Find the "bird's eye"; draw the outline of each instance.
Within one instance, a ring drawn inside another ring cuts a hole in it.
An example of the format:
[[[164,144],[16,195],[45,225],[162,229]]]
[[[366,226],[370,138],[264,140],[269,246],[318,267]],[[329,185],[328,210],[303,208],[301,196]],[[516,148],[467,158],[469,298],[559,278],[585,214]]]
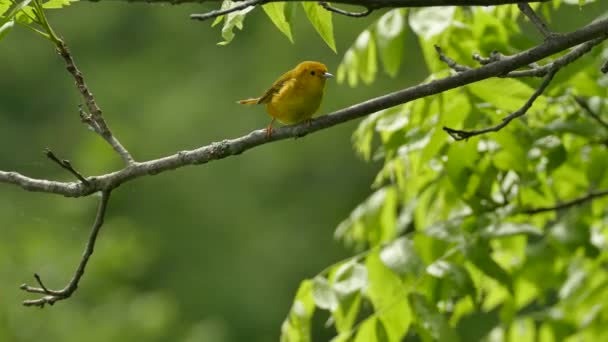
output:
[[[310,74],[314,76],[315,75],[315,71],[311,71]]]

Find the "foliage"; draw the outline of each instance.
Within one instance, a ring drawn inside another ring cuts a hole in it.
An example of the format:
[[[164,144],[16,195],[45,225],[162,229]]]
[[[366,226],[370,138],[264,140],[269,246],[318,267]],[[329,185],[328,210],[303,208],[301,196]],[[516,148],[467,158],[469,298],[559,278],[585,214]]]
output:
[[[534,208],[550,207],[608,186],[608,130],[596,122],[577,102],[582,98],[592,112],[606,118],[606,77],[599,73],[600,64],[608,52],[595,52],[560,72],[546,94],[537,100],[524,119],[515,121],[499,132],[454,143],[440,127],[473,128],[493,124],[522,105],[530,96],[539,82],[532,79],[491,79],[383,111],[365,118],[353,134],[354,149],[364,160],[384,163],[373,184],[374,192],[339,225],[334,236],[354,251],[351,257],[329,266],[315,276],[301,282],[281,331],[281,341],[313,341],[318,316],[329,314],[326,326],[337,341],[382,341],[421,340],[425,341],[528,340],[556,341],[569,340],[604,340],[608,337],[603,326],[608,322],[608,274],[604,266],[608,255],[608,199],[600,198],[561,210],[534,212]],[[506,54],[515,53],[539,39],[527,27],[514,5],[486,9],[474,8],[393,9],[381,15],[359,34],[352,46],[346,50],[338,70],[338,80],[352,87],[377,81],[380,69],[395,78],[409,65],[405,39],[416,36],[431,80],[449,75],[451,71],[437,59],[433,44],[441,46],[454,60],[476,66],[469,56],[476,51],[485,56],[496,50]],[[0,40],[17,24],[35,29],[36,19],[29,1],[18,2],[0,0]],[[294,17],[300,3],[267,3],[263,9],[277,29],[294,42]],[[336,51],[332,14],[311,3],[301,3],[306,16],[332,51]],[[134,318],[141,311],[167,312],[159,326],[169,325],[175,313],[171,300],[160,294],[131,298]],[[234,40],[234,28],[240,29],[251,8],[218,18],[214,24],[223,23],[221,46]],[[541,8],[548,15],[573,9],[553,0],[551,9]],[[133,324],[150,336],[157,334],[146,319]],[[48,1],[42,5],[48,9],[70,5],[70,1]],[[593,1],[563,0],[564,4],[582,6]],[[119,307],[131,293],[116,296]],[[235,5],[225,0],[222,9]]]
[[[563,71],[548,93],[536,102],[525,119],[513,123],[497,133],[454,143],[440,127],[475,128],[497,123],[505,115],[518,109],[532,94],[539,81],[524,79],[491,79],[381,112],[364,119],[352,137],[356,149],[364,159],[385,160],[375,182],[376,192],[362,204],[336,229],[336,237],[362,253],[336,264],[314,278],[312,286],[301,289],[283,331],[288,341],[311,341],[306,335],[297,335],[291,325],[303,297],[305,305],[328,311],[337,336],[331,341],[397,341],[417,335],[424,341],[471,341],[490,338],[501,340],[537,338],[546,341],[606,339],[602,328],[607,322],[608,273],[602,265],[608,257],[608,223],[607,198],[559,211],[528,213],[528,208],[547,207],[608,187],[606,141],[608,130],[594,121],[575,101],[575,96],[584,96],[597,113],[605,113],[606,99],[605,78],[599,72],[603,54],[595,53]],[[493,49],[509,55],[529,44],[528,32],[524,33],[516,6],[489,9],[473,8],[434,8],[407,11],[402,9],[390,10],[364,30],[346,52],[337,77],[355,87],[360,79],[369,84],[375,80],[380,59],[386,73],[394,77],[405,55],[402,47],[407,23],[418,38],[429,73],[427,80],[445,77],[449,70],[437,57],[432,44],[440,45],[451,57],[474,66],[470,57],[475,51],[487,56]],[[311,322],[309,313],[305,321],[298,321],[297,329]],[[375,135],[379,136],[379,145],[372,142]],[[345,266],[358,272],[344,272]]]

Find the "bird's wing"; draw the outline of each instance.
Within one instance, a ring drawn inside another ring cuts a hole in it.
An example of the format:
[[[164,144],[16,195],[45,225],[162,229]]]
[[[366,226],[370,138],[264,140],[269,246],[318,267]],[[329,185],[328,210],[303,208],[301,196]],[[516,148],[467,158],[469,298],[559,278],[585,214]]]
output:
[[[296,80],[293,76],[291,71],[284,74],[273,84],[271,88],[266,91],[259,99],[257,103],[259,104],[266,103],[270,102],[273,96],[281,92],[284,88],[292,86]]]

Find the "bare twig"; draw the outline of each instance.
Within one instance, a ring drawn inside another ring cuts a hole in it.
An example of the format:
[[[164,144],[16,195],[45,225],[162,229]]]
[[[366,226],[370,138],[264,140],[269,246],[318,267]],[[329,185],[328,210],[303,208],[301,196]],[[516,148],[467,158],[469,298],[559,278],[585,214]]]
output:
[[[59,159],[51,150],[47,148],[44,152],[47,157],[69,172],[86,185],[90,185],[89,184],[88,180],[84,177],[78,171],[74,169],[69,160],[63,159]]]
[[[333,12],[352,17],[364,17],[370,14],[374,10],[384,8],[399,8],[422,7],[447,6],[489,6],[513,4],[517,3],[522,0],[339,0],[330,2],[351,5],[359,5],[368,9],[363,12],[350,12],[334,7],[322,0],[317,2],[326,9]],[[286,0],[232,0],[238,4],[233,7],[224,9],[209,11],[211,12],[190,15],[190,19],[202,21],[214,18],[251,7],[273,2],[282,2]],[[201,2],[205,0],[127,0],[131,2],[144,1],[148,3],[158,3],[169,2],[173,4],[179,4],[193,2]],[[528,2],[545,2],[550,0],[532,0]],[[306,2],[313,2],[318,0],[303,0]],[[98,0],[89,0],[92,1],[100,1]]]
[[[599,114],[592,110],[589,105],[587,101],[583,98],[579,96],[574,96],[574,99],[581,108],[590,116],[602,126],[606,129],[608,130],[608,122],[602,119],[599,115]]]
[[[605,40],[601,38],[597,38],[581,44],[562,56],[549,63],[542,66],[533,67],[531,70],[517,70],[507,73],[506,77],[516,78],[527,77],[545,77],[549,71],[554,68],[557,67],[561,68],[575,61],[585,55],[594,47],[602,43]]]
[[[471,70],[473,68],[458,63],[444,54],[442,49],[437,45],[434,45],[434,47],[437,52],[439,56],[439,59],[445,63],[452,69],[457,72],[463,72]]]
[[[118,140],[112,133],[110,129],[102,115],[102,112],[95,99],[86,84],[83,76],[77,67],[72,56],[64,42],[60,40],[56,43],[59,52],[66,64],[66,68],[75,80],[76,87],[81,95],[90,114],[84,112],[80,106],[80,114],[82,121],[86,123],[110,145],[120,156],[126,165],[132,165],[136,162],[128,151]]]
[[[249,7],[263,4],[270,1],[262,0],[244,0],[240,4],[230,8],[223,9],[211,11],[206,13],[198,14],[191,14],[190,19],[202,21],[213,18],[221,16],[227,14],[245,9]]]
[[[241,137],[214,143],[195,149],[136,164],[115,172],[88,178],[90,185],[85,187],[81,182],[62,182],[31,178],[16,172],[0,171],[0,182],[15,185],[29,191],[52,193],[72,197],[86,196],[98,191],[113,189],[124,183],[146,175],[153,175],[189,165],[201,164],[239,154],[250,149],[272,142],[296,137],[324,129],[368,115],[374,112],[486,79],[503,75],[574,46],[587,42],[605,40],[608,36],[608,19],[601,19],[594,22],[581,29],[545,41],[537,46],[509,57],[487,65],[447,77],[404,89],[365,101],[312,120],[310,124],[306,123],[274,129],[271,139],[265,138],[265,129],[254,131]]]
[[[328,2],[323,1],[319,1],[319,5],[325,9],[331,12],[332,12],[346,16],[353,17],[363,17],[367,16],[372,13],[374,9],[371,7],[366,7],[366,10],[361,12],[354,12],[343,10],[339,8],[331,6]]]
[[[591,201],[594,199],[608,195],[608,189],[592,192],[588,194],[575,199],[557,204],[553,206],[545,207],[541,207],[525,209],[520,210],[518,213],[531,215],[545,212],[554,211],[565,209]]]
[[[443,127],[443,130],[447,132],[450,136],[456,140],[462,140],[467,139],[473,136],[484,134],[490,132],[497,132],[509,124],[513,120],[526,114],[535,101],[549,85],[555,74],[560,69],[554,68],[547,74],[541,84],[521,108],[505,117],[504,117],[500,123],[486,128],[475,130],[458,130],[447,127]]]
[[[334,0],[330,3],[338,4],[357,5],[363,6],[370,5],[378,6],[377,9],[384,8],[395,8],[400,7],[404,8],[413,7],[455,6],[489,6],[515,4],[523,0]],[[208,0],[123,0],[127,2],[164,3],[169,3],[173,5],[191,3],[200,3],[211,2]],[[526,2],[533,3],[538,3],[547,2],[551,0],[526,0]],[[281,2],[286,0],[268,0],[265,2]],[[319,0],[297,0],[307,2],[316,2]],[[243,2],[248,0],[232,0],[235,2]],[[110,0],[88,0],[94,2]]]
[[[545,38],[549,38],[555,34],[548,27],[544,20],[537,15],[535,11],[531,8],[529,4],[523,2],[517,4],[520,11],[525,14],[528,18],[534,25],[537,29]]]
[[[23,283],[19,288],[26,292],[31,293],[36,293],[46,295],[37,299],[26,300],[22,302],[24,306],[37,306],[43,308],[46,304],[53,305],[55,302],[69,298],[75,292],[82,277],[90,257],[93,253],[98,233],[104,222],[107,206],[110,195],[110,191],[103,191],[101,197],[95,220],[86,244],[82,257],[76,270],[72,278],[66,286],[60,290],[51,290],[46,287],[38,274],[34,274],[35,279],[40,287],[33,287]]]

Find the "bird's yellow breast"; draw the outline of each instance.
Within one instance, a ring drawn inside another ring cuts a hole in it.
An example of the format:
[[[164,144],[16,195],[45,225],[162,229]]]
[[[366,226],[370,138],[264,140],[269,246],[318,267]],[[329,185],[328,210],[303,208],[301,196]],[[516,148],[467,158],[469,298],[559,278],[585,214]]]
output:
[[[308,82],[302,82],[296,79],[285,82],[278,93],[273,96],[271,100],[267,103],[266,109],[270,116],[278,120],[284,124],[295,124],[311,118],[319,108],[323,96],[323,92],[325,84],[324,79],[319,79],[319,84]]]

